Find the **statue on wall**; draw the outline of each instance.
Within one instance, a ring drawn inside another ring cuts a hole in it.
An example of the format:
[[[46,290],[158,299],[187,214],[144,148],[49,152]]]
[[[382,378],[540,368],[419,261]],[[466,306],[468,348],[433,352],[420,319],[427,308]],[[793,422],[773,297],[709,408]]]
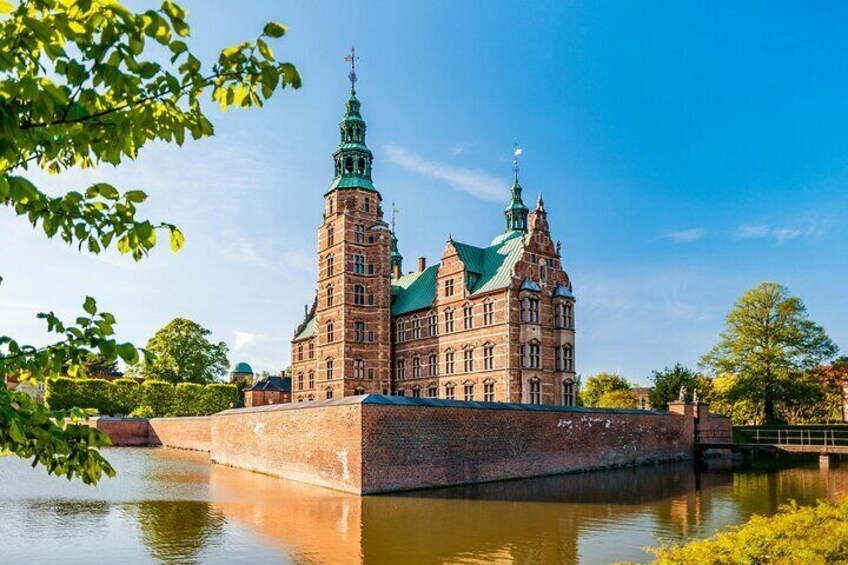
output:
[[[686,393],[687,391],[685,386],[681,386],[678,399],[679,401],[684,402],[686,401]]]

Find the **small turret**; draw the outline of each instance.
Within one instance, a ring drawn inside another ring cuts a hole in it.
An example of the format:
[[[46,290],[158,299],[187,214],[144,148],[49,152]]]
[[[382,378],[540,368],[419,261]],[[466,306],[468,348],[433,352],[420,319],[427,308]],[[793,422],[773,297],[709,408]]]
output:
[[[514,149],[514,158],[513,162],[514,182],[511,190],[512,196],[510,203],[504,211],[507,223],[507,231],[527,231],[528,224],[527,222],[529,210],[522,201],[522,188],[519,182],[518,174],[520,170],[518,166],[518,157],[523,151],[516,145]]]

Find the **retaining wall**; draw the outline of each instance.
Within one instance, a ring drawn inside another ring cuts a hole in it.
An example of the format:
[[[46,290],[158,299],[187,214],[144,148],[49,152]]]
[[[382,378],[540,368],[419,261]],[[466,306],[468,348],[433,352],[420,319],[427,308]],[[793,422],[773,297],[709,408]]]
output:
[[[183,449],[209,452],[211,448],[211,416],[199,417],[157,418],[149,419],[148,445],[158,445]]]

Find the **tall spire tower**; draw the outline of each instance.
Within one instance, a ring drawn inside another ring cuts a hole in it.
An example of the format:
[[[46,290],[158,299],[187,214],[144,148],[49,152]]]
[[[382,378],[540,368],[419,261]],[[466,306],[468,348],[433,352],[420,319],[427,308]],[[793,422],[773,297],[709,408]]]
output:
[[[522,149],[516,144],[514,144],[513,155],[513,162],[514,182],[511,190],[512,196],[510,203],[504,212],[506,217],[507,225],[507,231],[527,231],[527,222],[529,210],[523,202],[522,197],[522,188],[519,182],[519,169],[518,158],[522,153]]]

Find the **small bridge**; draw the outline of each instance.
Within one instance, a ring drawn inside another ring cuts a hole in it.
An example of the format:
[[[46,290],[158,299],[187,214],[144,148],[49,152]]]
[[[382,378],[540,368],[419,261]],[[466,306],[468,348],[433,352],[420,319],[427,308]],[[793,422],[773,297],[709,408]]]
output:
[[[753,454],[759,452],[777,452],[818,454],[820,458],[820,465],[825,468],[837,463],[837,455],[848,455],[848,426],[742,426],[733,428],[734,443],[720,443],[698,442],[695,447],[701,451],[709,449],[729,449],[733,451]]]

